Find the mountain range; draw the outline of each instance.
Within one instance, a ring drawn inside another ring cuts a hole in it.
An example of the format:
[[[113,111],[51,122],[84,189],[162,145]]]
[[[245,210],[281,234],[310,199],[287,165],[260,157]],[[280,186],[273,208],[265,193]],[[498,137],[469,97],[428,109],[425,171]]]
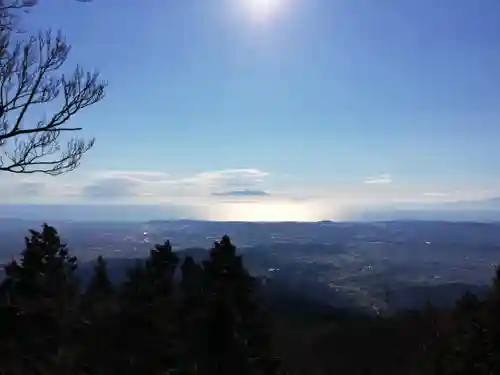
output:
[[[0,207],[0,219],[18,219],[50,222],[63,220],[88,221],[144,221],[158,219],[179,219],[181,211],[175,207],[164,208],[160,206],[148,205],[89,205],[81,204],[61,205],[43,204],[10,204],[2,203]],[[423,204],[411,204],[383,205],[375,207],[352,209],[346,217],[346,221],[377,221],[410,220],[464,221],[487,222],[500,221],[500,196],[483,200],[447,202]]]
[[[383,206],[370,209],[358,210],[351,215],[351,219],[355,221],[373,221],[408,220],[425,220],[448,221],[494,222],[500,221],[500,197],[486,199],[482,200],[460,201],[426,204],[405,204],[390,206]]]

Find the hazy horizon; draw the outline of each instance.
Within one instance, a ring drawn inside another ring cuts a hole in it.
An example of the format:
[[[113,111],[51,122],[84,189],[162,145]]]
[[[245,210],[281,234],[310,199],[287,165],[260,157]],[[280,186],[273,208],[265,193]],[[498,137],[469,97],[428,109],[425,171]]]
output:
[[[105,100],[71,118],[68,125],[83,128],[82,136],[97,138],[96,147],[87,153],[77,171],[61,176],[0,174],[0,203],[155,205],[175,216],[216,220],[261,221],[347,219],[352,211],[382,206],[439,204],[445,202],[481,200],[500,196],[500,178],[492,161],[499,159],[500,87],[500,3],[496,0],[389,1],[275,0],[210,0],[178,3],[151,0],[146,7],[130,0],[79,2],[42,1],[21,19],[26,33],[35,33],[41,28],[61,29],[72,46],[70,57],[62,72],[70,71],[77,63],[88,69],[96,68],[109,83]]]
[[[469,201],[433,204],[408,204],[360,207],[352,207],[344,212],[344,217],[328,217],[304,219],[299,217],[280,218],[282,217],[264,219],[256,218],[227,218],[222,215],[218,217],[212,206],[205,207],[205,212],[202,209],[187,211],[185,206],[165,205],[123,204],[30,204],[0,203],[0,219],[16,219],[32,221],[42,221],[121,222],[141,222],[159,220],[183,220],[229,222],[305,222],[331,221],[340,222],[369,222],[403,220],[446,221],[455,221],[500,222],[500,206],[498,200],[480,200],[478,201]]]

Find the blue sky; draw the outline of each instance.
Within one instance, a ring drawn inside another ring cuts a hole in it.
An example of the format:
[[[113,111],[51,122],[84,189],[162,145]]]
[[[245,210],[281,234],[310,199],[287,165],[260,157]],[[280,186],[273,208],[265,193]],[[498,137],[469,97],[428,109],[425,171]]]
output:
[[[78,171],[55,180],[36,176],[15,179],[17,184],[36,184],[54,192],[53,186],[69,186],[70,194],[58,193],[56,200],[73,199],[103,182],[109,189],[106,200],[138,201],[145,198],[190,203],[196,198],[200,205],[223,207],[228,193],[235,191],[234,199],[252,198],[251,202],[229,211],[234,212],[259,207],[253,216],[264,219],[279,208],[286,217],[286,206],[311,199],[315,204],[295,209],[299,218],[333,217],[343,204],[431,199],[461,199],[500,195],[500,179],[495,161],[500,160],[500,3],[496,0],[277,0],[282,4],[270,18],[258,22],[245,5],[254,0],[149,0],[145,6],[131,0],[95,0],[91,3],[63,0],[40,0],[40,5],[23,19],[29,32],[45,27],[61,28],[73,46],[67,69],[78,63],[88,69],[97,68],[109,83],[106,100],[76,116],[71,124],[84,126],[86,135],[97,137],[96,148],[89,152]],[[137,186],[126,194],[117,193],[131,179],[139,178],[141,184],[151,184],[151,174],[163,182],[154,192],[138,193]],[[196,192],[177,184],[175,193],[165,187],[209,173],[218,177],[217,184],[198,182]],[[318,213],[317,206],[324,207],[326,202],[336,209]],[[77,198],[97,203],[96,194]],[[227,183],[228,173],[239,183]]]

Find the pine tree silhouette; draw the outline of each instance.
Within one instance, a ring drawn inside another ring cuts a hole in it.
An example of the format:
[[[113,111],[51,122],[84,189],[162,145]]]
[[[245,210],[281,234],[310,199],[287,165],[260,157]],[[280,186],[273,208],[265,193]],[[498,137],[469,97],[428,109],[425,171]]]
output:
[[[154,249],[151,250],[149,258],[146,263],[146,267],[148,275],[157,295],[169,296],[172,291],[174,275],[176,269],[179,261],[178,256],[172,251],[171,242],[167,241],[162,245],[156,245]]]
[[[6,278],[0,288],[0,293],[3,307],[8,306],[15,314],[15,337],[11,342],[11,356],[18,359],[18,368],[27,373],[49,371],[56,374],[73,371],[76,365],[73,348],[76,344],[75,330],[78,322],[78,306],[79,288],[74,273],[77,267],[77,258],[70,256],[66,245],[62,243],[57,231],[45,223],[40,231],[30,230],[31,236],[25,239],[26,247],[22,253],[20,262],[13,261],[5,268]]]
[[[178,317],[181,340],[181,351],[180,355],[181,361],[181,368],[188,373],[198,374],[203,366],[201,360],[205,348],[203,339],[206,329],[205,325],[206,319],[206,313],[203,303],[203,287],[202,283],[203,277],[203,268],[194,261],[192,257],[188,256],[185,259],[181,267],[181,274],[180,289],[181,295],[179,313]]]
[[[94,266],[92,276],[82,297],[82,324],[79,331],[80,343],[78,356],[80,363],[87,373],[99,373],[105,370],[109,371],[108,361],[109,353],[114,349],[112,337],[114,336],[115,320],[118,310],[117,300],[114,286],[109,278],[107,270],[107,264],[103,257],[99,256]]]
[[[109,277],[107,269],[107,264],[103,257],[99,255],[93,269],[93,273],[88,285],[83,296],[84,311],[91,310],[91,314],[105,314],[115,303],[114,299],[115,289]]]
[[[145,263],[139,262],[129,271],[127,279],[121,287],[120,298],[120,311],[115,322],[116,327],[115,331],[116,335],[113,353],[114,368],[117,374],[135,374],[140,373],[149,374],[164,373],[178,367],[178,340],[176,316],[176,302],[174,296],[174,276],[178,260],[177,256],[173,253],[170,243],[166,241],[165,245],[155,245]]]
[[[204,336],[206,340],[205,363],[206,374],[277,374],[276,362],[271,353],[270,346],[270,338],[267,334],[263,317],[255,298],[256,281],[243,266],[242,257],[236,254],[236,248],[231,242],[230,238],[226,234],[220,242],[216,242],[210,252],[210,258],[203,262],[204,276],[203,280],[204,296],[204,301],[206,308],[206,329]]]
[[[92,276],[83,293],[74,274],[77,266],[76,258],[71,256],[54,228],[44,225],[40,232],[31,231],[19,261],[14,261],[6,267],[6,277],[0,286],[0,374],[104,374],[108,375],[165,374],[169,373],[207,375],[218,374],[278,374],[277,363],[270,348],[270,328],[256,298],[257,284],[244,267],[242,261],[229,237],[225,236],[208,252],[209,258],[201,266],[189,257],[185,259],[181,268],[182,277],[179,283],[174,278],[179,261],[169,242],[154,247],[146,260],[137,262],[122,285],[115,287],[109,279],[106,262],[101,256],[97,259]]]

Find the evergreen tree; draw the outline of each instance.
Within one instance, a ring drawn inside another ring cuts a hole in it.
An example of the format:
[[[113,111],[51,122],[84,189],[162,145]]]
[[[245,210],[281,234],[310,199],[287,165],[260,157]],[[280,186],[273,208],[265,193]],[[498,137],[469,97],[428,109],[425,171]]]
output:
[[[176,368],[178,364],[178,342],[177,325],[175,320],[176,310],[176,302],[174,298],[173,279],[178,261],[177,256],[173,253],[170,243],[166,241],[165,245],[155,245],[145,263],[138,262],[128,273],[128,278],[122,286],[120,296],[120,311],[115,323],[115,344],[113,353],[114,359],[114,372],[121,375],[142,373],[147,374],[160,374]]]
[[[45,224],[40,232],[30,230],[31,236],[25,238],[26,248],[22,253],[20,263],[14,261],[5,267],[6,279],[3,289],[6,298],[10,298],[10,302],[26,311],[45,309],[51,309],[53,313],[64,316],[69,309],[73,309],[79,292],[77,280],[74,275],[77,265],[77,257],[70,256],[66,245],[62,243],[56,229]]]
[[[104,370],[109,371],[109,353],[114,350],[113,339],[115,324],[115,319],[117,312],[117,302],[114,287],[108,276],[106,261],[100,255],[94,266],[93,273],[82,299],[82,307],[83,323],[79,332],[80,340],[79,360],[81,364],[86,369],[88,373],[98,373]]]
[[[67,247],[62,241],[54,228],[44,224],[41,232],[30,230],[31,236],[26,238],[26,249],[22,252],[20,262],[14,261],[5,268],[6,277],[0,288],[1,303],[5,311],[10,311],[15,329],[10,341],[10,360],[18,360],[17,367],[22,372],[49,372],[56,374],[72,371],[76,364],[72,348],[76,345],[74,333],[78,316],[78,305],[79,289],[74,273],[77,267],[76,258],[69,255]]]
[[[113,285],[109,277],[107,269],[107,264],[103,257],[99,255],[93,269],[93,273],[85,292],[83,300],[86,310],[91,309],[93,313],[105,313],[105,310],[111,307],[110,305],[114,303],[113,298],[115,290]]]
[[[179,261],[169,242],[154,247],[146,261],[140,261],[129,271],[127,279],[116,289],[108,277],[106,261],[101,257],[97,259],[92,276],[83,294],[75,277],[76,258],[71,256],[54,228],[44,225],[41,232],[32,231],[19,262],[13,261],[6,269],[6,278],[0,287],[0,374],[107,374],[111,375],[160,374],[172,373],[205,375],[218,374],[279,374],[270,347],[270,329],[255,297],[256,283],[244,267],[241,258],[227,236],[215,243],[202,267],[188,256],[181,266],[182,278],[178,284],[174,278]]]
[[[157,245],[150,251],[150,255],[146,263],[147,276],[150,284],[153,295],[150,302],[148,314],[150,324],[154,331],[153,337],[150,337],[151,346],[149,350],[152,355],[152,359],[156,363],[155,368],[163,372],[178,368],[180,359],[179,334],[179,328],[176,320],[178,301],[176,290],[174,288],[174,277],[179,261],[178,257],[173,251],[170,242],[166,241],[163,245]]]
[[[146,267],[150,281],[158,296],[162,296],[164,297],[169,296],[172,291],[174,275],[176,269],[179,261],[178,256],[172,251],[171,242],[167,241],[162,245],[156,245],[155,248],[150,251],[150,256],[146,263]]]
[[[185,259],[181,267],[181,275],[180,288],[181,294],[179,314],[178,319],[179,323],[180,335],[182,339],[180,343],[181,359],[181,368],[188,373],[198,374],[198,369],[204,365],[199,362],[203,355],[204,348],[203,343],[202,336],[204,332],[204,326],[206,314],[203,304],[203,287],[202,283],[203,275],[203,268],[195,262],[192,257],[188,256]]]
[[[153,295],[148,280],[147,273],[144,262],[136,260],[135,264],[127,270],[127,276],[123,283],[119,286],[119,297],[120,307],[122,310],[126,309],[131,310],[143,308],[145,304],[148,304]]]
[[[205,339],[206,348],[203,373],[212,375],[249,374],[277,374],[276,362],[272,355],[270,347],[270,338],[265,328],[265,319],[255,299],[256,280],[249,275],[243,265],[241,256],[237,255],[235,247],[228,236],[224,236],[220,242],[216,242],[210,252],[210,259],[203,262],[204,275],[203,279],[204,299],[206,314],[205,328],[201,333]]]
[[[442,365],[437,369],[441,374],[460,375],[487,375],[500,373],[500,324],[498,318],[500,314],[500,268],[498,268],[489,294],[485,300],[480,300],[475,294],[467,293],[458,301],[452,315],[452,330],[449,336],[448,352],[443,356]]]
[[[473,375],[478,374],[490,374],[487,370],[488,354],[486,350],[486,346],[488,339],[485,328],[487,323],[484,318],[485,309],[484,302],[480,301],[477,296],[471,293],[466,293],[458,300],[452,315],[453,332],[450,336],[449,354],[446,358],[442,366],[444,372],[448,374],[469,374]]]

